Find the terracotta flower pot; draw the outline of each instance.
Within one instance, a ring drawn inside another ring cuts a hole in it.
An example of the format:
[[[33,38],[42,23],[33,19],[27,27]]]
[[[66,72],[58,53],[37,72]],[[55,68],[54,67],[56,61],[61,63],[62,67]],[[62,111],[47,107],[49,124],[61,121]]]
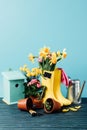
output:
[[[57,111],[61,108],[61,104],[53,99],[49,98],[45,101],[44,106],[44,111],[47,113],[51,113]]]
[[[43,108],[43,101],[38,99],[38,98],[31,97],[33,104],[33,108]]]
[[[31,98],[27,98],[19,100],[17,105],[19,109],[28,111],[30,109],[33,107],[33,103]]]

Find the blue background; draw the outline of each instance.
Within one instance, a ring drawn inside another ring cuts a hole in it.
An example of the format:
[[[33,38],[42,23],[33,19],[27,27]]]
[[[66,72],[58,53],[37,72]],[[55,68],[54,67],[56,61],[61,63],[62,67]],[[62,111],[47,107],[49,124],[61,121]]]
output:
[[[52,51],[62,50],[66,47],[68,55],[66,59],[57,64],[57,66],[63,68],[67,74],[68,75],[73,79],[79,79],[83,84],[83,80],[86,80],[87,76],[87,62],[86,58],[87,54],[87,0],[0,0],[0,73],[7,70],[11,68],[14,70],[18,70],[20,66],[25,65],[23,64],[28,64],[29,67],[33,67],[36,65],[32,65],[28,60],[28,54],[32,52],[34,54],[38,54],[39,49],[43,47],[45,46],[43,45],[50,47]],[[2,98],[3,94],[3,90],[2,75],[0,75],[0,95]],[[83,97],[87,97],[87,85],[86,85],[83,91],[82,95]],[[64,92],[66,91],[64,86]]]

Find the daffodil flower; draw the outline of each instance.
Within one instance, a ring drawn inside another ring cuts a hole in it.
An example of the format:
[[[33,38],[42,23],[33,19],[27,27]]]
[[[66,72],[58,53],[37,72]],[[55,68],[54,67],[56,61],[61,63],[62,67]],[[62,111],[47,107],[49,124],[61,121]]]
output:
[[[41,48],[39,52],[39,56],[35,56],[32,54],[29,55],[29,60],[33,62],[34,62],[35,57],[36,58],[39,60],[37,60],[39,64],[39,68],[43,71],[41,72],[42,74],[44,70],[53,71],[55,69],[57,62],[58,62],[63,59],[66,58],[67,55],[65,47],[62,52],[59,50],[56,52],[51,52],[49,47],[44,46],[46,47]],[[37,75],[38,73],[37,69],[36,71],[35,69],[33,73],[32,71],[32,75],[35,75],[33,74]],[[25,68],[24,70],[27,71]],[[26,66],[24,67],[26,68]]]
[[[44,47],[43,50],[46,54],[49,54],[50,52],[50,48],[46,47]]]
[[[31,75],[31,73],[29,72],[25,75],[28,77],[32,76]]]
[[[52,55],[50,62],[53,64],[56,64],[57,60],[57,57],[55,52],[53,52]]]
[[[33,62],[34,62],[34,58],[33,54],[30,54],[29,56],[29,60]]]
[[[64,50],[63,48],[62,57],[65,58],[66,58],[67,54],[66,51],[66,47]]]
[[[60,57],[60,51],[57,51],[57,57]]]

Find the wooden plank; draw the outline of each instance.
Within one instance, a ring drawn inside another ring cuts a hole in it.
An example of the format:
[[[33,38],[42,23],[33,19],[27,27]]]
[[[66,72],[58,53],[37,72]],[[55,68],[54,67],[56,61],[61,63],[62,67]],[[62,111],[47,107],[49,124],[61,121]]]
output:
[[[28,112],[19,110],[17,107],[17,104],[12,105],[8,105],[3,102],[1,98],[0,101],[0,130],[18,130],[49,130],[49,129],[52,130],[74,130],[80,129],[78,130],[86,130],[87,128],[87,98],[85,98],[82,100],[81,109],[76,112],[72,112],[72,111],[66,113],[58,112],[50,114],[46,114],[43,109],[37,109],[37,113],[38,112],[43,114],[40,116],[32,117]]]

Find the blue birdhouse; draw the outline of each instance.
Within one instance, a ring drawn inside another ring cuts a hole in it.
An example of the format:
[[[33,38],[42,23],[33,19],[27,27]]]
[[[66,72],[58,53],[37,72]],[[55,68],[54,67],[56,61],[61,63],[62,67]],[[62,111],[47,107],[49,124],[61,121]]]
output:
[[[2,73],[3,77],[3,86],[4,94],[3,101],[8,104],[8,105],[17,103],[19,99],[23,99],[25,95],[24,96],[23,90],[24,92],[24,84],[23,86],[24,82],[24,81],[26,77],[19,71],[6,71],[8,72],[4,72]]]

